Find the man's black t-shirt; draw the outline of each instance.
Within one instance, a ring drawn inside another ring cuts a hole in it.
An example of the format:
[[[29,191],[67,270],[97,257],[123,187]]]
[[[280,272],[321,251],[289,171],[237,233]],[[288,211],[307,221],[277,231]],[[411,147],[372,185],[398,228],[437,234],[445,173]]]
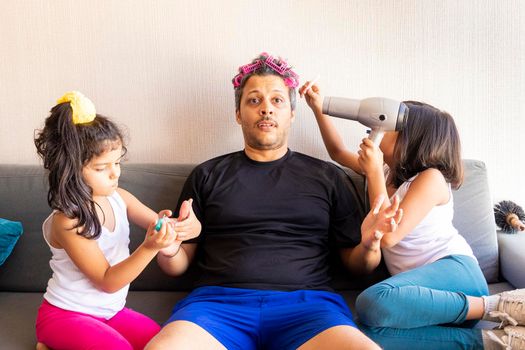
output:
[[[349,181],[342,170],[330,163],[288,150],[283,158],[269,162],[256,162],[247,157],[243,151],[232,153],[209,160],[195,168],[185,183],[179,202],[188,198],[194,198],[193,210],[202,224],[202,233],[194,241],[200,244],[199,264],[202,270],[202,276],[199,285],[256,289],[287,290],[310,289],[329,290],[329,242],[333,242],[339,247],[352,247],[360,243],[360,221],[357,204],[348,186]]]

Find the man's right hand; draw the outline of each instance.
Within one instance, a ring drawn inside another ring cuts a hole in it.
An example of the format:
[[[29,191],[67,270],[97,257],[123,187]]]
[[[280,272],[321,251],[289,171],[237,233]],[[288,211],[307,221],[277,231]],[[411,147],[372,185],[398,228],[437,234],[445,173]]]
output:
[[[182,203],[180,208],[179,215],[175,224],[175,230],[177,233],[177,239],[183,241],[195,238],[199,236],[202,226],[195,214],[192,207],[193,199],[190,198]]]

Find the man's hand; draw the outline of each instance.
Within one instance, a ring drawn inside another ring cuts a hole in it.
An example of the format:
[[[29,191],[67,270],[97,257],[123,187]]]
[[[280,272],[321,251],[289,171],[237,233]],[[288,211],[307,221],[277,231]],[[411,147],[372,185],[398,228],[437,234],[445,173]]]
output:
[[[192,208],[193,199],[190,198],[182,203],[180,208],[179,215],[175,224],[175,230],[177,233],[177,239],[183,241],[189,240],[199,236],[201,229],[201,223],[197,218]]]
[[[391,205],[381,209],[381,207],[385,199],[384,195],[380,195],[375,199],[374,204],[371,210],[365,218],[361,226],[362,241],[361,242],[368,250],[379,250],[382,237],[386,234],[396,231],[397,228],[402,219],[403,214],[403,210],[399,207],[400,201],[398,196],[395,196]]]

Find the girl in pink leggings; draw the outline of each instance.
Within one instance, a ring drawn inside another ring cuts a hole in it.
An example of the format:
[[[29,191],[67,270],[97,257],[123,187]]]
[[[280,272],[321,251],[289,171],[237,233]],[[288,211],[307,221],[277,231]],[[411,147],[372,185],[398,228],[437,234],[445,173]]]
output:
[[[143,349],[149,341],[161,328],[158,324],[146,316],[127,308],[122,309],[109,319],[67,310],[55,306],[44,300],[39,309],[36,329],[38,340],[54,349]]]
[[[36,321],[37,348],[48,347],[55,349],[142,349],[161,328],[158,324],[146,316],[124,307],[129,285],[158,253],[172,255],[178,251],[181,241],[195,237],[200,233],[200,225],[191,208],[191,201],[185,201],[181,207],[181,215],[176,221],[166,218],[172,214],[168,209],[157,214],[143,204],[130,193],[118,187],[121,160],[126,151],[121,133],[115,124],[108,119],[96,113],[92,102],[77,91],[65,94],[52,109],[43,129],[39,131],[35,139],[35,145],[49,176],[48,202],[53,211],[43,224],[43,236],[52,253],[50,264],[53,274],[49,281]],[[129,250],[129,224],[128,219],[147,230],[144,242],[130,255]]]

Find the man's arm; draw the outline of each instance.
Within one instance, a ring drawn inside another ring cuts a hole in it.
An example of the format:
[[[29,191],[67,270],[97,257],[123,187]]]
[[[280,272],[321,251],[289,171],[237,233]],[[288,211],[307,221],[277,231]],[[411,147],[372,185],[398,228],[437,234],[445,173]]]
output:
[[[162,270],[167,274],[173,276],[180,276],[186,271],[193,260],[197,249],[198,242],[187,243],[187,241],[197,237],[200,233],[202,226],[199,217],[202,217],[201,212],[199,190],[196,184],[202,175],[198,166],[191,173],[184,184],[178,201],[179,213],[175,226],[175,230],[177,233],[177,241],[170,247],[159,252],[157,256],[157,261]]]
[[[184,243],[180,244],[179,248],[173,256],[167,256],[161,253],[157,254],[157,261],[162,270],[167,274],[173,276],[178,276],[183,274],[188,268],[195,255],[197,244],[195,243]]]
[[[375,200],[371,210],[365,218],[361,226],[361,241],[357,246],[349,248],[341,248],[340,253],[344,265],[351,271],[358,274],[364,274],[372,272],[379,264],[381,260],[381,240],[384,235],[390,235],[397,230],[398,225],[402,219],[403,211],[399,207],[400,199],[396,196],[391,204],[386,207],[381,208],[386,196],[380,195]]]
[[[363,244],[361,243],[355,247],[351,248],[344,248],[340,249],[340,255],[343,262],[344,266],[352,272],[356,274],[367,274],[373,271],[379,264],[381,260],[381,251],[379,247],[373,248],[368,248]]]

